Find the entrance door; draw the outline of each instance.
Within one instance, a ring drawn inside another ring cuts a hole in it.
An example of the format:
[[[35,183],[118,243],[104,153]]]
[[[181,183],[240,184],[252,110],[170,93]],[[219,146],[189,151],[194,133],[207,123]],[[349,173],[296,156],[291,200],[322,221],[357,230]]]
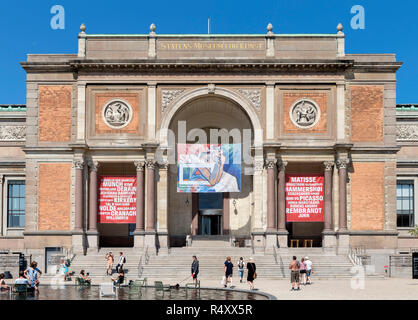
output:
[[[223,193],[199,193],[199,201],[198,199],[199,207],[198,232],[199,235],[222,235],[222,222],[223,200]]]

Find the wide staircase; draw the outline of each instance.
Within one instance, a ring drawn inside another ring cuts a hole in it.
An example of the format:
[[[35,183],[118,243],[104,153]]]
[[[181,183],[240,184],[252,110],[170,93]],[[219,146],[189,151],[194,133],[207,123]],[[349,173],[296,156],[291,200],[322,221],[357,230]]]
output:
[[[258,279],[288,279],[290,275],[289,265],[294,254],[299,260],[303,257],[309,257],[313,264],[313,279],[351,278],[353,274],[351,272],[353,264],[347,255],[338,255],[331,253],[324,253],[322,248],[292,248],[256,251],[249,247],[232,247],[229,241],[221,238],[217,240],[200,238],[194,240],[190,246],[172,248],[167,251],[162,250],[157,254],[150,249],[122,248],[103,248],[96,252],[85,255],[75,255],[70,268],[77,276],[81,268],[85,270],[96,283],[100,281],[109,281],[109,276],[105,275],[106,265],[105,254],[111,250],[115,257],[115,268],[119,257],[119,251],[123,251],[127,261],[124,267],[127,279],[132,280],[146,277],[151,281],[159,279],[165,279],[179,282],[183,280],[190,280],[192,256],[196,255],[199,261],[200,279],[221,280],[224,272],[224,264],[226,257],[230,256],[234,267],[234,279],[238,279],[237,261],[242,257],[246,263],[251,256],[256,264]],[[383,278],[383,275],[367,274],[367,277]]]

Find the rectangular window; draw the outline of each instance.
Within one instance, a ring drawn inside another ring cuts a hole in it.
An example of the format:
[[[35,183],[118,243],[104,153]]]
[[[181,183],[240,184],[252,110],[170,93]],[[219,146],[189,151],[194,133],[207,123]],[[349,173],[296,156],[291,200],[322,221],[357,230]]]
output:
[[[9,180],[8,184],[7,205],[8,227],[12,227],[23,228],[25,225],[25,181],[21,180]]]
[[[397,227],[413,227],[415,223],[414,220],[414,182],[407,180],[398,180],[397,183]]]

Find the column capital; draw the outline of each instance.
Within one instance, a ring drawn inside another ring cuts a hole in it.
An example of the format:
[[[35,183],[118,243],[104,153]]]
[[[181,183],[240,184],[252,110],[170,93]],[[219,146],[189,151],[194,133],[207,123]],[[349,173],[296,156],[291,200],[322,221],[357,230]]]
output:
[[[333,169],[334,164],[335,163],[330,161],[326,161],[324,162],[323,163],[324,169],[325,171],[329,171]]]
[[[166,161],[164,161],[162,162],[157,164],[159,169],[162,170],[167,170],[169,165],[170,164]]]
[[[280,171],[284,171],[286,166],[287,166],[288,162],[288,161],[279,160],[277,164],[278,166],[278,170]]]
[[[82,170],[84,168],[85,164],[86,163],[82,160],[74,160],[73,162],[73,166],[75,169],[79,169]]]
[[[88,167],[89,166],[91,171],[97,171],[100,165],[98,161],[89,161],[88,163]]]
[[[277,161],[277,159],[266,159],[265,164],[268,170],[269,169],[274,169],[276,165]]]
[[[139,172],[144,171],[145,163],[145,161],[134,161],[134,164],[138,173],[139,170]]]
[[[347,159],[339,159],[335,161],[336,165],[338,169],[346,169],[349,163],[349,160]]]
[[[145,161],[145,166],[146,164],[147,169],[151,169],[154,170],[156,166],[156,164],[155,160],[149,159]]]

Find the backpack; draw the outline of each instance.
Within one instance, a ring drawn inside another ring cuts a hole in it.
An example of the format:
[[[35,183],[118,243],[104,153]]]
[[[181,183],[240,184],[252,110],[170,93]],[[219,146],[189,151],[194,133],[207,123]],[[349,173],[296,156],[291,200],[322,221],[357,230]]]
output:
[[[300,268],[300,262],[298,261],[296,261],[297,267]]]
[[[124,263],[126,263],[126,257],[124,257],[123,262]]]
[[[243,261],[240,260],[238,264],[238,268],[241,269],[245,268],[244,267],[244,265]]]

